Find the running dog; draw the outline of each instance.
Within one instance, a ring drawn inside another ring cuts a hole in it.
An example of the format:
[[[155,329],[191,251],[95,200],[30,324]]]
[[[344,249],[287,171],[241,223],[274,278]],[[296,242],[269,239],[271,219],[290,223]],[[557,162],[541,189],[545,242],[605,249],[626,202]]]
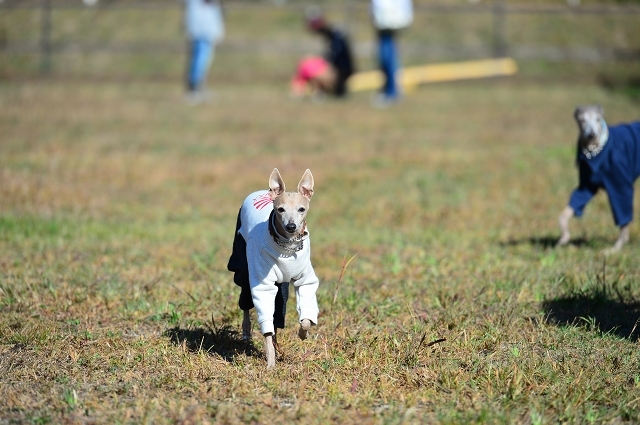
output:
[[[573,192],[567,205],[559,216],[561,235],[557,245],[562,247],[570,241],[569,222],[573,216],[582,217],[584,208],[601,187],[607,192],[615,223],[620,229],[618,238],[613,246],[604,252],[608,254],[618,251],[629,241],[629,226],[633,218],[634,181],[640,176],[640,122],[608,127],[605,121],[603,108],[598,105],[579,106],[575,109],[574,116],[579,128],[579,134],[577,146],[577,165],[579,169],[579,185]]]
[[[310,260],[310,246],[309,233],[305,221],[313,192],[314,180],[310,170],[306,170],[298,185],[297,192],[286,192],[284,182],[277,168],[271,174],[269,180],[269,190],[263,190],[252,193],[244,201],[238,215],[232,253],[227,268],[234,273],[234,282],[241,287],[239,306],[244,313],[242,328],[245,341],[251,339],[251,324],[250,311],[255,305],[261,332],[265,339],[265,350],[268,370],[275,367],[275,356],[277,348],[276,328],[284,329],[289,283],[294,285],[300,326],[298,334],[302,340],[306,339],[311,326],[317,324],[318,308],[316,293],[319,283]]]

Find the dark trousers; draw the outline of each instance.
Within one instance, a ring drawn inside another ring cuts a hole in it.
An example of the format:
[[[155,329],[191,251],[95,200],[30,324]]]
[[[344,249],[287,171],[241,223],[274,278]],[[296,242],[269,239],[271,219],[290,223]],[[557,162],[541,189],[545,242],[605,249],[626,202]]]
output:
[[[237,218],[236,231],[233,243],[232,253],[229,259],[227,267],[229,271],[234,272],[234,283],[240,287],[241,291],[238,304],[241,310],[246,311],[254,307],[251,294],[248,267],[248,263],[246,253],[246,243],[243,237],[238,232],[241,226],[240,211]],[[286,308],[289,292],[289,282],[277,283],[278,291],[275,300],[274,325],[275,328],[283,329],[285,325]]]

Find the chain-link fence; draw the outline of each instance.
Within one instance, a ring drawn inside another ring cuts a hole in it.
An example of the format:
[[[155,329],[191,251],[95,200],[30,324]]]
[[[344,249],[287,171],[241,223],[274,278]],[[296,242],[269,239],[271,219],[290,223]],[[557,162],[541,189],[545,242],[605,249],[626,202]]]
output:
[[[182,31],[182,3],[178,0],[100,0],[91,7],[92,0],[0,0],[0,76],[31,75],[50,73],[73,76],[174,77],[182,72],[186,47]],[[562,1],[551,5],[516,5],[499,1],[460,2],[443,4],[417,3],[414,24],[401,36],[403,63],[412,64],[502,56],[511,56],[521,61],[558,61],[590,63],[609,62],[638,63],[640,55],[640,7],[632,5],[570,6]],[[290,71],[300,55],[321,51],[320,41],[305,31],[302,20],[306,2],[233,2],[229,1],[224,4],[228,35],[219,47],[214,71],[230,79],[248,79],[270,75],[279,78]],[[373,33],[369,21],[367,0],[330,1],[319,2],[332,22],[345,28],[352,37],[360,69],[373,67]]]

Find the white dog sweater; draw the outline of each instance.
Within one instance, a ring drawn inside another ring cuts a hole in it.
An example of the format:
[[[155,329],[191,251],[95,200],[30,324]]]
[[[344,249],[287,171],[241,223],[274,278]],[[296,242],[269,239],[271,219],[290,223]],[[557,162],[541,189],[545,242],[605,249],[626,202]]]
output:
[[[241,226],[238,232],[244,239],[247,245],[246,251],[252,299],[257,311],[259,324],[263,335],[274,332],[273,318],[275,309],[275,298],[278,291],[276,283],[291,282],[295,288],[296,300],[296,308],[299,315],[299,321],[309,319],[313,324],[317,324],[318,308],[316,293],[320,282],[313,269],[310,259],[310,241],[307,233],[302,241],[302,249],[292,253],[279,246],[271,235],[269,229],[269,218],[273,208],[273,203],[268,191],[262,190],[253,193],[246,198],[241,209]]]

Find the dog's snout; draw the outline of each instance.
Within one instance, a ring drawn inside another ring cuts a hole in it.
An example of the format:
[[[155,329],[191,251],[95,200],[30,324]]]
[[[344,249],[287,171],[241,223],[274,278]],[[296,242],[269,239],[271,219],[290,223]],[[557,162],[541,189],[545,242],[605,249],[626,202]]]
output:
[[[287,231],[287,232],[291,233],[295,232],[295,231],[297,227],[295,223],[291,222],[292,223],[288,223],[285,227]]]

